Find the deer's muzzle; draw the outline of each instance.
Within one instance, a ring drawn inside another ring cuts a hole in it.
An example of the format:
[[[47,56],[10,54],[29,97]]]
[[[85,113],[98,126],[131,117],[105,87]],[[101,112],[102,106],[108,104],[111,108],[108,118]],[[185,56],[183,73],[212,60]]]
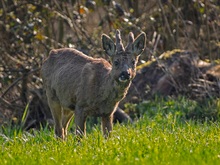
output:
[[[125,82],[131,79],[131,76],[129,72],[127,71],[123,71],[119,76],[119,81],[121,82]]]

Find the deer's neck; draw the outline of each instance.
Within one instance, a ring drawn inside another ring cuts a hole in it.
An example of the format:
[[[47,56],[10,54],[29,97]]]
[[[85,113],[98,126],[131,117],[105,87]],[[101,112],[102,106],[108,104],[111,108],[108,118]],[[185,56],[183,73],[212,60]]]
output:
[[[111,75],[111,71],[110,74],[109,72],[107,77],[106,75],[105,82],[103,84],[103,96],[110,101],[111,99],[111,101],[116,103],[123,99],[126,95],[129,87],[130,87],[131,82],[130,81],[123,83],[119,82],[114,79],[114,76]]]

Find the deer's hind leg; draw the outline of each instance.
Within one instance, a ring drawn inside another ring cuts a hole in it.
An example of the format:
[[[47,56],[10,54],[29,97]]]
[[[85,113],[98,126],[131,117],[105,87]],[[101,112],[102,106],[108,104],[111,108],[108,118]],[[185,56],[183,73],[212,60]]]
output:
[[[66,137],[67,136],[67,132],[69,124],[73,116],[73,111],[72,111],[68,109],[63,109],[63,113],[62,124],[64,131],[64,136]]]
[[[75,132],[78,137],[82,137],[84,135],[85,137],[86,133],[86,120],[87,116],[84,114],[83,108],[82,108],[78,106],[76,106],[75,113],[75,122],[76,130]]]

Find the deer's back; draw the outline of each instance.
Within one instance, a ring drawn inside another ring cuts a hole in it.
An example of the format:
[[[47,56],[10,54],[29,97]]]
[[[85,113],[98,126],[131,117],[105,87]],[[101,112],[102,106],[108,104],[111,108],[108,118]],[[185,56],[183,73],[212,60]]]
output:
[[[80,96],[85,95],[92,97],[94,92],[97,91],[98,84],[102,81],[103,75],[107,74],[110,69],[111,69],[111,65],[107,61],[103,59],[95,59],[91,57],[87,56],[80,52],[74,49],[58,49],[56,50],[52,50],[48,58],[44,63],[42,67],[42,76],[46,90],[49,96],[55,100],[59,101],[60,104],[65,107],[68,107],[75,103],[77,99],[77,95]],[[94,98],[89,98],[92,99]]]

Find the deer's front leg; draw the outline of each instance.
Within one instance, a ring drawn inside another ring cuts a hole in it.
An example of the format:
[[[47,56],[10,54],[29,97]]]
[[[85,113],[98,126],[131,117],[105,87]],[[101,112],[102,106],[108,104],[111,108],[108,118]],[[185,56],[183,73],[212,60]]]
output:
[[[53,118],[55,126],[55,135],[60,138],[64,140],[65,138],[64,130],[62,124],[62,109],[60,105],[60,104],[55,101],[53,101],[49,96],[48,98],[48,102]]]
[[[75,112],[75,119],[76,131],[76,135],[82,137],[84,135],[86,135],[86,130],[85,132],[86,128],[86,117],[83,111],[83,109],[77,106]]]
[[[105,116],[102,116],[102,127],[105,138],[109,137],[110,134],[112,130],[113,126],[112,121],[113,123],[113,114]]]

